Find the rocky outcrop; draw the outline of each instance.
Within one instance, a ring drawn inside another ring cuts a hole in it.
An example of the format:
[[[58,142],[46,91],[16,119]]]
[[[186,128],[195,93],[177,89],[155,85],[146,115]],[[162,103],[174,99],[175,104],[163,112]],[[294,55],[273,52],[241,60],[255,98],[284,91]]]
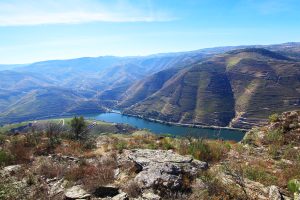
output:
[[[141,149],[136,150],[127,150],[121,155],[121,159],[128,159],[136,163],[140,167],[140,171],[135,178],[135,181],[143,188],[151,188],[156,186],[161,185],[170,189],[174,190],[182,188],[183,184],[183,178],[184,174],[188,174],[190,176],[195,176],[199,171],[204,170],[208,168],[208,163],[195,160],[189,156],[182,156],[170,150],[157,150]]]

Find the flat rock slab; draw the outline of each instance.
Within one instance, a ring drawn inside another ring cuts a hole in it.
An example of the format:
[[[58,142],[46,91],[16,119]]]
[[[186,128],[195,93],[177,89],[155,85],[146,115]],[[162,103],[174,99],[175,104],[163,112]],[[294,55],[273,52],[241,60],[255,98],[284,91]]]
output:
[[[85,191],[82,187],[77,185],[78,186],[74,186],[70,188],[66,189],[65,193],[65,197],[68,199],[86,199],[90,197],[91,195]]]
[[[190,156],[183,156],[173,152],[174,151],[168,150],[159,150],[141,149],[137,149],[139,150],[135,150],[127,151],[128,155],[129,158],[142,165],[147,165],[150,163],[188,163],[192,162],[193,158]]]
[[[123,154],[120,159],[123,160],[130,160],[134,162],[141,167],[141,171],[137,175],[134,180],[143,188],[150,188],[154,186],[160,186],[166,187],[170,189],[180,189],[183,185],[183,175],[188,174],[191,176],[195,176],[200,170],[204,170],[208,168],[208,163],[197,160],[195,160],[190,156],[183,156],[176,153],[170,150],[161,150],[139,149],[134,150],[125,150]]]
[[[4,167],[2,171],[0,172],[4,175],[10,175],[14,174],[20,170],[21,169],[21,165],[10,165],[12,166],[8,166]]]

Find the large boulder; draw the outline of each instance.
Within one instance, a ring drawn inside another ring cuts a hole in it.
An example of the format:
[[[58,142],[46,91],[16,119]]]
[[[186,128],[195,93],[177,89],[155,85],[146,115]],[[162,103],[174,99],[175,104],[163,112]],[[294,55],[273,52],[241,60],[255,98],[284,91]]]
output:
[[[121,155],[121,159],[128,159],[134,162],[140,166],[140,171],[135,178],[135,181],[139,184],[141,188],[151,188],[156,187],[160,185],[171,190],[175,190],[180,189],[183,185],[183,181],[184,175],[188,175],[188,177],[192,177],[196,175],[200,170],[204,170],[208,168],[208,164],[194,159],[190,156],[183,156],[176,153],[170,150],[158,150],[140,149],[135,150],[125,150],[123,154]]]

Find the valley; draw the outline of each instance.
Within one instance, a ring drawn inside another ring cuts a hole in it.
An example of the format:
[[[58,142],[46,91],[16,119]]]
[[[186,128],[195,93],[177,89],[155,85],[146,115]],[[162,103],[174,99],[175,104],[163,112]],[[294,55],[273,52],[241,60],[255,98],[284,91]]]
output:
[[[224,47],[205,49],[188,52],[160,54],[141,57],[118,57],[108,56],[93,58],[83,58],[64,60],[45,61],[32,64],[1,66],[0,74],[3,78],[0,84],[0,124],[11,123],[37,119],[70,115],[83,115],[104,112],[110,109],[119,109],[125,114],[134,115],[163,122],[204,126],[212,126],[248,129],[258,124],[264,125],[266,116],[284,111],[300,108],[300,80],[299,43],[286,43],[277,45]]]

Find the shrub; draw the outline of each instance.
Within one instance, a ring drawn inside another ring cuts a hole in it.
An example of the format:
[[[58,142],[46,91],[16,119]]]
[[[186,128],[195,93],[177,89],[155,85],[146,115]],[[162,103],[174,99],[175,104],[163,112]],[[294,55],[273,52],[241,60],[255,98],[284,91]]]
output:
[[[12,141],[10,146],[8,148],[14,158],[15,162],[19,164],[25,163],[29,163],[31,160],[33,154],[33,150],[32,147],[28,147],[28,145],[26,145],[26,141],[22,138],[20,139],[16,139]]]
[[[194,139],[190,144],[188,149],[188,153],[194,157],[196,159],[200,160],[209,161],[210,159],[210,151],[209,147],[206,142],[202,139]]]
[[[287,186],[289,191],[293,193],[300,192],[300,181],[296,180],[297,179],[293,179],[289,181]]]
[[[87,150],[90,150],[96,147],[96,139],[94,137],[90,136],[87,138],[87,139],[82,142],[82,147]]]
[[[89,165],[83,168],[84,172],[83,182],[86,189],[90,191],[94,191],[96,189],[100,186],[106,185],[110,183],[114,182],[115,177],[115,173],[116,165],[114,162],[106,162],[93,166]]]
[[[37,173],[46,177],[46,178],[50,178],[61,177],[64,175],[65,171],[65,166],[61,164],[51,162],[50,160],[44,160],[40,165],[37,170]]]
[[[41,143],[41,134],[34,132],[36,133],[29,133],[25,135],[26,140],[26,144],[25,145],[29,147],[35,147],[39,144]]]
[[[220,160],[225,158],[226,157],[225,154],[231,149],[231,145],[230,144],[223,141],[221,141],[215,140],[217,141],[213,141],[207,142],[209,150],[209,159],[207,160],[214,162],[220,161]]]
[[[3,150],[0,150],[0,168],[1,166],[5,166],[11,164],[12,164],[13,160],[14,160],[12,155],[9,153]]]
[[[66,181],[67,180],[68,180],[72,182],[76,182],[78,181],[82,182],[85,188],[86,189],[92,192],[96,190],[99,187],[113,182],[114,181],[115,171],[117,165],[115,160],[116,159],[112,157],[110,158],[102,161],[96,165],[83,162],[78,166],[74,166],[69,169],[65,174]]]
[[[26,182],[28,186],[29,185],[30,186],[35,184],[36,183],[36,179],[34,175],[31,173],[30,172],[27,176]]]
[[[49,139],[47,144],[47,148],[49,151],[53,151],[56,146],[61,143],[61,135],[63,131],[63,126],[61,124],[53,122],[47,122],[44,126],[44,130],[46,134]]]
[[[187,153],[191,155],[195,158],[199,160],[210,161],[215,162],[220,160],[224,158],[226,153],[231,149],[231,145],[230,144],[223,141],[215,140],[217,141],[207,141],[203,139],[192,139],[190,143],[184,142],[180,142],[179,149],[180,147],[179,151],[181,154],[185,152],[187,148]]]
[[[75,116],[71,121],[70,123],[72,132],[74,134],[74,138],[77,140],[84,139],[87,131],[86,129],[87,125],[84,118],[82,116],[80,117]]]
[[[64,178],[69,181],[73,182],[77,182],[78,180],[83,179],[85,173],[84,171],[84,167],[82,166],[83,167],[77,166],[72,166],[71,168],[66,171]]]
[[[174,145],[173,147],[171,139],[170,137],[164,137],[161,141],[162,148],[166,150],[174,149]]]
[[[277,122],[279,119],[279,115],[276,113],[269,116],[269,121],[272,122]]]

